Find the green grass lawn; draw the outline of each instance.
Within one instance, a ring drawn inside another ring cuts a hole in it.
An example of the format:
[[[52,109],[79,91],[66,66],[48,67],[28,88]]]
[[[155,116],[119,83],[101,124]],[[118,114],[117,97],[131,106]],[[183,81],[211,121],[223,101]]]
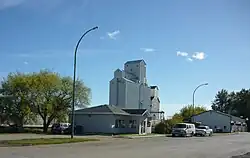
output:
[[[8,140],[0,141],[0,146],[24,146],[41,145],[56,144],[73,143],[82,142],[95,141],[99,141],[99,139],[80,138],[72,138],[74,139],[68,138],[39,138],[35,139],[30,139],[12,140]]]

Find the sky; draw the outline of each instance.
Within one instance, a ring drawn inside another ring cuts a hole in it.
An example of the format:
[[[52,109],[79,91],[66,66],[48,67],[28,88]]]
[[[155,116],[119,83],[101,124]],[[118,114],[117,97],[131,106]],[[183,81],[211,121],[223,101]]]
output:
[[[119,0],[52,0],[0,0],[0,77],[6,77],[9,72],[34,72],[44,68],[58,72],[64,76],[73,76],[73,56],[75,45],[82,34],[87,30],[98,25],[99,28],[85,36],[79,47],[77,58],[77,75],[92,91],[92,98],[91,105],[96,105],[108,103],[109,97],[109,82],[113,77],[113,72],[118,68],[122,69],[125,62],[129,60],[144,59],[147,64],[147,78],[149,85],[157,85],[160,90],[161,109],[165,111],[167,116],[172,115],[186,105],[192,103],[192,93],[199,84],[206,83],[210,85],[199,88],[195,95],[195,105],[205,105],[208,109],[217,92],[223,88],[232,91],[237,91],[243,88],[250,88],[250,75],[249,71],[250,65],[250,0],[212,0],[208,1],[192,0],[188,1],[178,0],[173,1],[159,0],[152,1],[138,0],[129,0],[125,1]]]

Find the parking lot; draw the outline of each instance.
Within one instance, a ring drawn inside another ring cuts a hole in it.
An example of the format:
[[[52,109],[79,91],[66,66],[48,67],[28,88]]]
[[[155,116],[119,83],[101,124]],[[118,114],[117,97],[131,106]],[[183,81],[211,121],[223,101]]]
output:
[[[44,146],[15,147],[9,148],[4,147],[0,148],[1,158],[42,158],[46,157],[57,158],[77,158],[81,157],[92,158],[117,158],[115,157],[124,158],[134,157],[139,158],[161,158],[165,157],[172,158],[228,158],[237,155],[246,153],[250,151],[250,133],[240,133],[242,134],[230,135],[221,135],[210,137],[175,138],[169,137],[142,138],[138,139],[104,139],[99,142],[54,145]]]

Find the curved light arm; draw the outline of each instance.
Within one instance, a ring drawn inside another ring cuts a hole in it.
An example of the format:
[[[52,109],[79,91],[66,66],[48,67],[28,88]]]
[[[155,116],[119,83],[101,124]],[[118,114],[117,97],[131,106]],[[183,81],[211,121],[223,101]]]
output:
[[[195,93],[197,90],[199,88],[203,86],[207,86],[208,84],[209,83],[204,83],[202,84],[201,84],[195,88],[195,90],[193,92],[193,115],[195,110],[194,107],[195,109]]]
[[[86,31],[80,38],[77,43],[76,48],[75,46],[74,59],[74,67],[73,82],[73,87],[72,102],[72,106],[71,111],[72,109],[71,116],[72,114],[71,119],[71,138],[73,138],[74,134],[74,117],[75,113],[74,115],[75,99],[75,90],[76,74],[76,57],[78,48],[80,43],[85,35],[92,31],[96,29],[98,29],[97,25],[96,27],[94,27]]]

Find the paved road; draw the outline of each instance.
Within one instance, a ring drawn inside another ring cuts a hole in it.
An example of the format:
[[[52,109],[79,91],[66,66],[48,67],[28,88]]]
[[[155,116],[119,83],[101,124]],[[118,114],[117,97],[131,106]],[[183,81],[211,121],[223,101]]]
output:
[[[78,158],[82,157],[87,158],[117,158],[115,157],[124,158],[134,157],[139,158],[167,158],[165,157],[172,158],[228,158],[235,155],[243,154],[250,151],[250,134],[246,133],[243,133],[238,135],[228,135],[224,136],[204,137],[182,138],[159,137],[157,138],[132,139],[132,140],[127,139],[125,140],[119,139],[115,140],[107,140],[100,142],[84,143],[70,144],[56,145],[44,146],[22,147],[4,148],[0,148],[0,158],[42,158],[46,157],[57,158]]]

